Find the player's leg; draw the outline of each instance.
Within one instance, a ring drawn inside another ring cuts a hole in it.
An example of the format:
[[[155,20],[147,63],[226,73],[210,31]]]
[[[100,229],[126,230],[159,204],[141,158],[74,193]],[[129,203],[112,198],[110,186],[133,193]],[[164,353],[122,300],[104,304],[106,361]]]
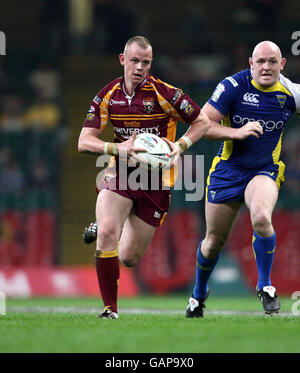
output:
[[[274,229],[272,223],[272,214],[278,198],[278,188],[276,182],[268,176],[261,175],[257,175],[249,182],[245,190],[245,202],[250,211],[251,220],[253,227],[254,231],[258,234],[263,237],[269,237],[274,233]]]
[[[96,207],[96,214],[97,222],[101,220],[101,226],[98,225],[97,244],[95,255],[95,262],[99,286],[105,309],[103,314],[98,316],[114,318],[117,318],[117,308],[118,286],[120,272],[119,268],[118,249],[118,244],[124,223],[129,214],[132,209],[133,203],[131,199],[122,196],[114,192],[107,190],[101,190],[98,195]]]
[[[170,202],[170,192],[167,190],[140,190],[131,193],[134,199],[134,208],[126,220],[123,229],[119,244],[119,259],[125,266],[130,267],[135,266],[143,255],[153,237],[156,228],[161,226],[167,214]]]
[[[218,261],[220,252],[223,248],[227,240],[238,212],[241,206],[241,203],[237,202],[222,204],[217,204],[206,201],[205,211],[206,217],[206,235],[203,241],[200,242],[197,252],[196,277],[195,286],[187,308],[186,317],[203,317],[203,312],[204,302],[208,295],[208,282],[214,268]]]
[[[131,213],[126,220],[123,229],[119,243],[119,259],[124,265],[128,267],[132,267],[136,265],[140,260],[151,241],[155,232],[156,227],[153,226],[147,223],[137,216],[132,212]]]
[[[275,288],[271,287],[271,278],[270,278],[276,244],[276,233],[272,224],[272,214],[278,198],[278,188],[274,180],[267,176],[261,175],[257,175],[250,181],[245,190],[245,202],[250,211],[251,220],[253,228],[253,235],[252,244],[255,255],[256,262],[258,273],[257,289],[259,298],[263,301],[264,308],[267,313],[278,312],[280,307],[279,301],[275,292]]]
[[[108,167],[101,171],[100,177],[98,178],[97,179],[97,192],[98,194],[101,189],[106,189],[107,184],[111,178],[116,176],[115,158],[111,157],[110,163]],[[89,244],[97,240],[97,222],[91,222],[89,226],[84,228],[83,237],[83,239],[84,243]]]

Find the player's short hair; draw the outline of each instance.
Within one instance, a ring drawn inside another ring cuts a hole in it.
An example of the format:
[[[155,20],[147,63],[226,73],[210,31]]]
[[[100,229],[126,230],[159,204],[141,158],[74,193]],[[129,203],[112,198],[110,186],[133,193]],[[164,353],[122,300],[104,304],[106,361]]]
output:
[[[142,36],[134,36],[129,39],[125,45],[124,49],[124,53],[125,55],[126,50],[131,44],[136,43],[141,47],[141,48],[146,49],[150,47],[152,48],[152,46],[149,40],[146,38]]]

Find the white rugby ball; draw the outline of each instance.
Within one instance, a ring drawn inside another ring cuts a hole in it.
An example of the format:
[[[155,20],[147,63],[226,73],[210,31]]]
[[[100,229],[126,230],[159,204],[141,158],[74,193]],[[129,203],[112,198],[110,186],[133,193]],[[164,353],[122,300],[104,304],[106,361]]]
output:
[[[149,169],[154,170],[159,168],[166,169],[170,168],[171,158],[166,155],[171,153],[171,149],[167,142],[160,137],[156,135],[147,133],[143,133],[136,136],[136,138],[134,142],[134,146],[139,147],[145,148],[147,152],[137,152],[138,156],[143,159],[146,163]]]

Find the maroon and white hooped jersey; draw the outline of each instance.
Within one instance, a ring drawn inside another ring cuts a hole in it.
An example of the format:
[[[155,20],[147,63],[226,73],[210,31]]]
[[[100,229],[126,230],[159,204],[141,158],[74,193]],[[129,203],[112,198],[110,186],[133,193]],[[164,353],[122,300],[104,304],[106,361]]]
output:
[[[103,132],[109,121],[113,125],[115,141],[120,142],[124,141],[130,138],[134,132],[138,134],[146,132],[155,134],[161,137],[165,137],[174,142],[175,142],[177,122],[181,121],[188,124],[195,120],[199,114],[201,109],[191,98],[180,90],[154,76],[150,75],[135,89],[133,96],[128,96],[123,88],[124,80],[123,76],[114,80],[104,87],[93,99],[86,118],[83,124],[84,127],[90,127],[99,129]]]

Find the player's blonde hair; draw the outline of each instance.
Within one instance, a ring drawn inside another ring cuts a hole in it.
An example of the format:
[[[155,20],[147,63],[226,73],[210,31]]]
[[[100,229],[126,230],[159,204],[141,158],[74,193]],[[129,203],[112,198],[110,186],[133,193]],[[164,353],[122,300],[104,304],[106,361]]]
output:
[[[146,38],[142,36],[135,36],[131,38],[130,38],[125,45],[123,54],[124,53],[125,54],[127,49],[131,44],[136,43],[142,48],[145,49],[150,48],[148,47],[152,48],[152,46],[149,40]]]

